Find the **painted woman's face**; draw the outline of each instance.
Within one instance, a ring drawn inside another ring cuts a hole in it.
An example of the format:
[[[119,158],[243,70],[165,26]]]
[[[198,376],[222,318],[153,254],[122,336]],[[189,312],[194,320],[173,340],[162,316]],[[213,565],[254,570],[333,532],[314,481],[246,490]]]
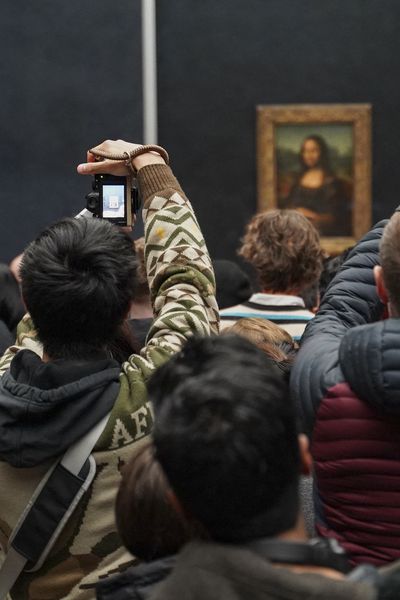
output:
[[[309,139],[304,142],[302,148],[301,154],[304,163],[307,168],[312,168],[317,166],[320,159],[320,150],[319,146],[315,140]]]

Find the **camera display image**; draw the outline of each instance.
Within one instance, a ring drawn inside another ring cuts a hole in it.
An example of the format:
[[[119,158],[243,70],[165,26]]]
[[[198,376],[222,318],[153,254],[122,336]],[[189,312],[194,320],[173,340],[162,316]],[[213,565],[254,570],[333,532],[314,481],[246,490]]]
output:
[[[109,218],[107,219],[118,218],[125,218],[125,185],[103,185],[103,218]]]

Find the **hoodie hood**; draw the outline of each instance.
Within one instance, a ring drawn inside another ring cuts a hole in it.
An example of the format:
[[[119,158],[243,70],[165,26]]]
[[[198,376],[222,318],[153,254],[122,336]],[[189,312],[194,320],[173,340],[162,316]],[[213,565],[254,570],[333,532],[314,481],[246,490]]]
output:
[[[36,354],[29,350],[22,350],[14,358],[9,369],[0,380],[0,459],[16,467],[32,467],[53,459],[62,454],[76,441],[84,435],[104,416],[111,411],[119,392],[119,382],[120,366],[116,361],[108,359],[89,361],[56,360],[50,363],[44,363]]]
[[[340,365],[346,380],[358,397],[384,412],[400,415],[400,318],[391,318],[379,322],[353,328],[345,335],[341,344],[339,357]]]

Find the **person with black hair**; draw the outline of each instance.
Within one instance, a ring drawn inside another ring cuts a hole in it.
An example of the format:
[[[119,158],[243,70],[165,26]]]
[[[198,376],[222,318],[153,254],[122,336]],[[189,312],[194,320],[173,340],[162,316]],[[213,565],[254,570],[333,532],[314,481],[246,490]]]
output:
[[[137,264],[131,239],[109,222],[97,219],[66,219],[46,229],[25,250],[21,267],[22,293],[29,313],[18,326],[17,345],[11,347],[0,361],[0,542],[4,550],[10,535],[34,490],[53,462],[108,415],[107,424],[94,449],[97,471],[89,490],[79,503],[44,565],[35,572],[23,572],[11,590],[11,600],[29,600],[34,598],[84,600],[94,598],[96,581],[109,573],[126,568],[133,559],[124,548],[117,533],[114,517],[114,502],[120,480],[120,470],[140,441],[151,432],[153,421],[151,404],[147,400],[146,384],[151,373],[177,351],[192,333],[208,334],[218,331],[218,313],[213,272],[206,246],[192,209],[173,173],[158,153],[146,152],[128,160],[107,160],[96,163],[94,153],[89,153],[88,162],[78,166],[78,172],[87,175],[102,173],[127,176],[135,168],[144,211],[147,277],[153,301],[154,321],[141,355],[133,354],[122,364],[115,357],[114,344],[128,315],[134,296]],[[115,155],[145,150],[134,144],[108,140],[92,151]]]
[[[9,267],[5,264],[0,264],[0,318],[5,324],[11,333],[15,336],[17,325],[25,313],[25,308],[22,300],[20,288],[18,283]]]
[[[342,265],[345,261],[349,255],[353,248],[353,246],[346,249],[340,254],[336,256],[330,256],[324,259],[322,271],[320,277],[319,284],[320,302],[322,301],[327,290],[331,282],[339,271]]]
[[[378,592],[371,584],[344,579],[350,568],[343,552],[337,545],[321,540],[308,541],[299,507],[298,487],[300,472],[309,473],[311,465],[307,439],[297,433],[295,408],[290,398],[286,375],[265,353],[240,336],[227,335],[213,338],[193,338],[171,360],[156,371],[149,384],[149,395],[155,409],[155,425],[153,437],[157,458],[164,470],[175,494],[171,500],[178,510],[202,523],[211,539],[190,541],[181,551],[172,574],[155,589],[152,600],[188,599],[261,600],[289,600],[311,598],[330,600],[375,600]]]
[[[170,486],[161,467],[154,454],[154,448],[151,440],[146,440],[140,449],[122,469],[122,478],[117,497],[115,511],[118,531],[125,546],[140,563],[132,566],[123,572],[103,579],[96,586],[96,600],[125,600],[133,598],[137,600],[146,600],[152,592],[155,586],[170,573],[175,563],[176,555],[187,541],[195,537],[204,536],[202,528],[192,520],[190,521],[177,511],[169,500]]]
[[[16,327],[23,316],[25,311],[21,296],[19,285],[9,267],[5,264],[0,263],[0,355],[15,341]]]

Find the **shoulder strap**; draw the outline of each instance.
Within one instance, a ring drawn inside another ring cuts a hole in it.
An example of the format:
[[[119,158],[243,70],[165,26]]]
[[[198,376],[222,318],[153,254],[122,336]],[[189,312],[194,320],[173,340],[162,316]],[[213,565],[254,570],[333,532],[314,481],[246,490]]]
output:
[[[48,470],[40,482],[19,519],[10,537],[7,555],[0,569],[0,600],[4,600],[23,570],[30,572],[38,570],[42,565],[65,525],[81,498],[92,482],[96,471],[96,465],[91,453],[104,429],[109,417],[108,413],[90,431],[67,450],[61,460],[57,460],[55,464]]]

